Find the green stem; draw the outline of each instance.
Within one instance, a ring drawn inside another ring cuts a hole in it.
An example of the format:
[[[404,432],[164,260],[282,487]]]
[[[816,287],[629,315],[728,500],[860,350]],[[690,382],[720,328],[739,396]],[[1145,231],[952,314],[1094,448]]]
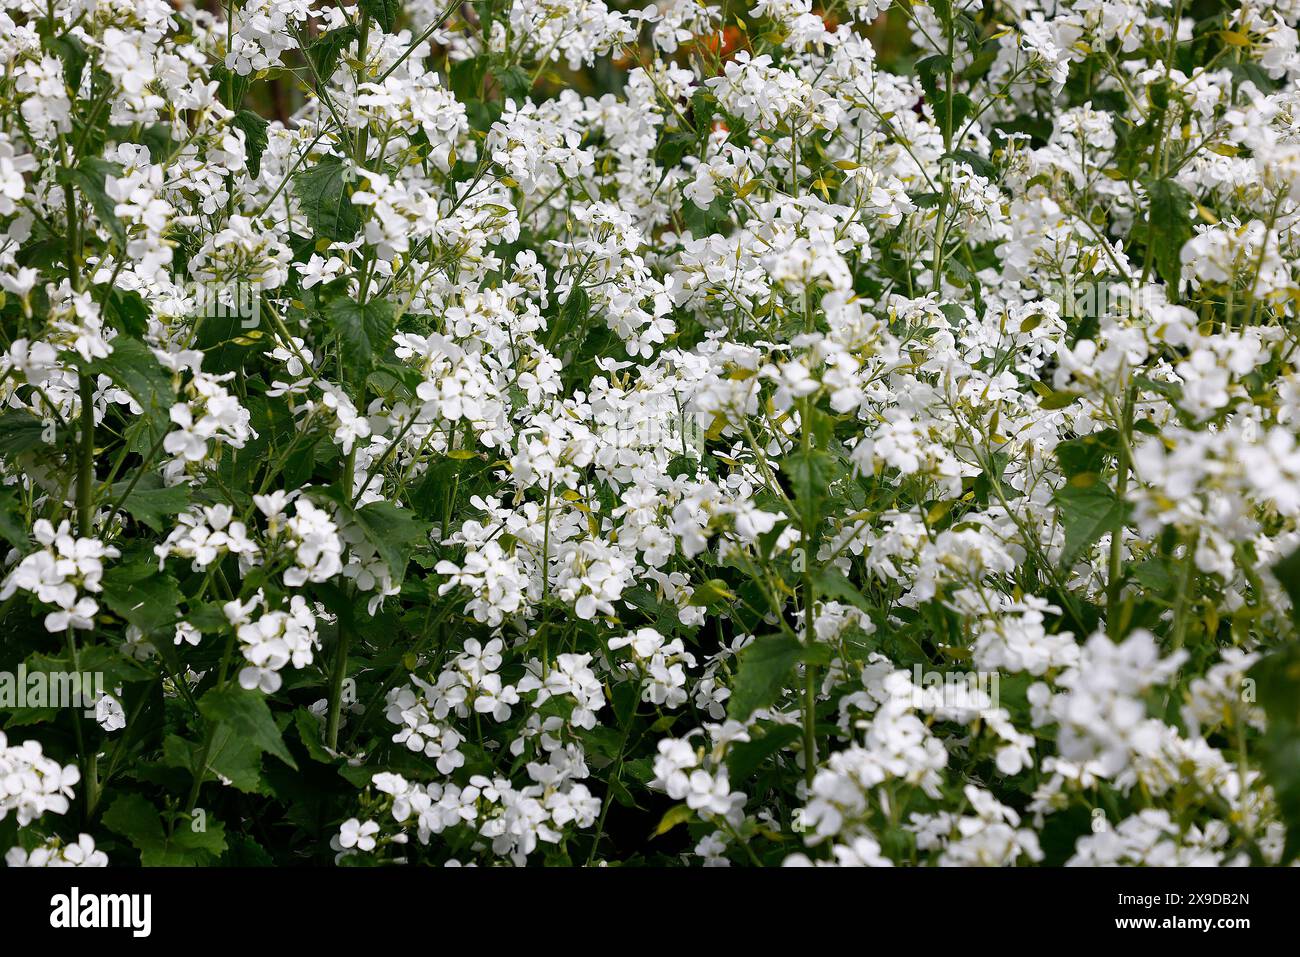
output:
[[[1106,612],[1108,632],[1115,639],[1118,635],[1118,605],[1120,596],[1123,537],[1123,523],[1113,531],[1110,545],[1107,582],[1107,608]],[[1130,472],[1130,462],[1128,450],[1131,439],[1134,401],[1134,388],[1130,386],[1126,399],[1121,421],[1119,449],[1117,455],[1116,499],[1122,504],[1126,498]]]
[[[815,643],[816,589],[812,572],[813,552],[816,542],[815,511],[810,508],[801,512],[803,560],[804,645],[811,651]],[[817,754],[815,722],[817,672],[816,666],[810,660],[805,663],[805,684],[801,718],[803,729],[803,742],[805,766],[805,778],[810,794],[817,767]],[[812,451],[812,426],[813,396],[803,398],[801,433],[802,451],[806,462]],[[805,290],[804,297],[805,330],[810,333],[816,328],[809,294]]]
[[[544,528],[543,545],[540,565],[543,579],[542,586],[542,621],[538,632],[542,639],[541,653],[542,657],[542,676],[544,680],[547,676],[549,656],[549,636],[545,634],[548,623],[549,565],[550,517],[551,513],[553,485],[554,480],[553,475],[548,481],[544,518]]]
[[[331,751],[337,751],[341,710],[343,682],[346,674],[346,664],[350,641],[350,630],[343,627],[340,620],[338,644],[333,672],[331,677],[330,702],[326,731],[326,743]]]
[[[80,762],[84,788],[83,793],[84,803],[84,820],[87,824],[98,802],[97,757],[87,751],[82,723],[81,708],[74,703],[74,737]],[[73,673],[80,676],[79,657],[73,630],[70,626],[66,631],[66,642]]]
[[[214,741],[217,723],[208,719],[203,744],[199,760],[194,767],[192,785],[186,801],[185,812],[188,815],[192,813],[197,803],[202,784],[205,778]],[[219,690],[226,685],[229,663],[232,655],[235,636],[234,628],[232,625],[223,653],[218,672],[219,678],[216,686]]]
[[[1195,552],[1199,536],[1197,531],[1186,538],[1186,553],[1184,557],[1174,608],[1174,618],[1171,645],[1173,651],[1183,648],[1187,627],[1187,610],[1192,573],[1195,563]]]
[[[347,668],[347,657],[351,638],[349,624],[341,614],[338,621],[338,643],[331,679],[325,738],[326,745],[332,751],[337,751],[342,703],[342,690]],[[360,63],[357,74],[358,85],[364,80],[370,16],[361,8],[358,42],[358,55]],[[344,458],[341,482],[344,500],[351,500],[354,493],[356,448],[355,444]],[[354,157],[357,165],[364,168],[368,146],[368,124],[358,132]],[[358,390],[358,409],[364,412],[366,400],[366,387],[364,376]],[[365,281],[363,280],[358,299],[365,304]],[[364,272],[368,274],[370,261],[368,257]],[[355,594],[350,588],[350,598]]]
[[[934,231],[934,246],[932,264],[932,288],[936,295],[940,295],[943,271],[946,207],[949,195],[950,183],[948,160],[952,150],[953,132],[953,97],[954,77],[952,60],[955,48],[955,33],[952,22],[944,23],[947,40],[947,68],[945,72],[945,115],[935,117],[941,122],[944,146],[943,168],[940,172],[943,187],[939,198]]]
[[[93,537],[94,531],[92,524],[94,512],[93,490],[94,466],[94,388],[91,376],[83,370],[78,376],[81,411],[81,444],[77,493],[78,532],[83,537]]]

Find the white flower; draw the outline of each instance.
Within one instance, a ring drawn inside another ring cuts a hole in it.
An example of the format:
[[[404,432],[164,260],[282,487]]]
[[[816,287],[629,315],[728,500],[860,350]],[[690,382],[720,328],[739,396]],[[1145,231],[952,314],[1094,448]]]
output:
[[[374,835],[379,832],[379,825],[373,821],[360,822],[357,818],[351,818],[343,823],[338,838],[339,844],[345,849],[355,849],[364,852],[369,852],[374,850],[376,846]]]

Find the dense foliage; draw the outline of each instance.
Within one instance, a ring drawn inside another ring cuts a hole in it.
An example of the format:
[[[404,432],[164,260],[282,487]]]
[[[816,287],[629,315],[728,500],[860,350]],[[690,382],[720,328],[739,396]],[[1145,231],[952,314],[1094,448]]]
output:
[[[10,864],[1184,864],[1279,863],[1300,852],[1300,661],[1291,609],[1300,591],[1300,381],[1295,221],[1300,207],[1300,3],[1205,0],[756,0],[756,5],[679,0],[627,11],[596,0],[233,1],[207,11],[184,0],[0,0],[0,538],[0,847]],[[99,676],[90,708],[26,694],[72,673]]]

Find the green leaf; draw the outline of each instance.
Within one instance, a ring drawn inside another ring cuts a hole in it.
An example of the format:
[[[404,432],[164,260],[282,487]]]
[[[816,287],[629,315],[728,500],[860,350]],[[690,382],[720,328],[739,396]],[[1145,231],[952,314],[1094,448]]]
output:
[[[696,88],[691,98],[690,104],[692,121],[695,128],[698,143],[702,145],[708,140],[712,130],[717,104],[716,98],[706,87],[702,86]]]
[[[852,584],[844,574],[833,568],[817,568],[811,575],[819,593],[827,597],[849,603],[863,612],[871,613],[872,607],[857,587]]]
[[[273,867],[275,863],[270,854],[255,840],[247,835],[237,834],[230,834],[228,838],[228,850],[222,861],[224,865],[232,867]]]
[[[662,732],[666,731],[676,723],[678,715],[671,714],[661,715],[661,716],[651,724],[650,729],[653,732]]]
[[[209,75],[210,79],[218,82],[222,102],[227,105],[241,103],[253,79],[253,75],[242,76],[228,69],[222,61],[218,61],[211,66]]]
[[[371,502],[352,513],[368,539],[388,567],[394,582],[400,582],[404,576],[407,563],[414,547],[420,544],[427,544],[429,524],[417,518],[411,510],[398,508],[389,502]]]
[[[962,93],[951,93],[947,88],[947,74],[953,67],[952,61],[945,55],[937,54],[924,58],[916,63],[915,68],[923,88],[926,100],[932,107],[937,124],[955,134],[960,131],[965,120],[973,110],[973,103],[967,95]],[[941,88],[939,81],[942,78],[944,84]],[[951,114],[951,126],[947,125]]]
[[[110,198],[106,191],[106,179],[110,176],[117,177],[122,174],[122,168],[117,164],[97,158],[82,158],[74,169],[59,169],[58,181],[66,187],[76,187],[90,201],[98,218],[105,227],[109,229],[120,248],[125,248],[126,240],[125,224],[116,215],[116,201]]]
[[[1113,429],[1108,429],[1079,438],[1063,441],[1057,444],[1053,451],[1063,474],[1070,478],[1086,473],[1097,473],[1102,469],[1107,455],[1112,455],[1118,452],[1118,433]]]
[[[81,86],[81,79],[88,56],[85,46],[77,37],[70,34],[49,37],[46,42],[63,64],[64,79],[70,90],[79,90]]]
[[[585,321],[590,311],[590,298],[585,288],[579,285],[574,287],[567,298],[560,312],[560,317],[563,322],[565,331],[571,330]]]
[[[1300,856],[1300,642],[1292,641],[1255,664],[1248,676],[1257,683],[1258,699],[1267,716],[1267,732],[1251,753],[1258,754],[1265,778],[1272,787],[1279,812],[1286,829],[1286,836],[1281,863],[1285,865]],[[1294,554],[1287,562],[1296,559]]]
[[[744,722],[756,710],[772,704],[788,684],[792,670],[803,654],[803,646],[794,638],[781,634],[758,637],[741,651],[736,675],[728,705],[728,717]]]
[[[44,425],[41,419],[25,410],[11,409],[0,413],[0,456],[11,458],[40,447],[46,444],[43,435]]]
[[[706,581],[694,589],[690,601],[691,606],[711,607],[725,603],[730,603],[736,601],[736,595],[729,589],[728,584],[724,580],[715,578]]]
[[[142,342],[132,338],[117,337],[112,343],[112,354],[91,364],[94,374],[107,374],[149,412],[151,406],[168,413],[174,396],[171,386],[171,377],[158,361],[151,349]]]
[[[836,460],[828,453],[819,449],[810,449],[806,452],[797,451],[785,457],[780,464],[781,471],[786,474],[791,484],[803,529],[809,533],[820,526],[830,485],[835,474]]]
[[[694,813],[688,805],[684,803],[673,806],[665,813],[656,827],[652,836],[657,837],[663,835],[677,826],[690,820],[694,817]]]
[[[207,761],[207,769],[216,773],[241,792],[253,794],[266,792],[261,777],[261,751],[245,738],[235,734],[227,725],[221,725],[214,733]],[[197,772],[202,747],[174,735],[169,735],[164,742],[164,765],[185,769],[192,776]]]
[[[26,547],[29,539],[26,521],[21,517],[23,509],[17,489],[13,487],[0,487],[0,537],[23,550]]]
[[[351,202],[352,170],[336,157],[328,156],[314,166],[299,171],[293,178],[293,190],[316,235],[338,241],[350,241],[356,236],[361,224],[360,210]]]
[[[1068,407],[1081,397],[1078,393],[1066,391],[1053,391],[1040,399],[1040,407],[1047,412]]]
[[[218,601],[204,602],[196,605],[192,597],[189,602],[190,609],[185,619],[203,634],[216,634],[223,633],[231,626],[222,609],[222,603]]]
[[[376,21],[385,33],[391,33],[401,11],[401,0],[358,0],[359,7]]]
[[[323,34],[308,46],[306,54],[322,81],[328,81],[335,71],[342,51],[358,38],[356,27],[350,24]]]
[[[110,830],[123,836],[140,851],[142,865],[147,867],[166,866],[191,866],[211,864],[226,850],[224,828],[219,822],[207,817],[203,830],[194,830],[194,824],[201,819],[180,817],[175,821],[171,834],[167,833],[157,809],[141,795],[129,793],[120,795],[103,815],[103,824]]]
[[[104,603],[129,623],[147,632],[172,624],[178,618],[178,609],[182,596],[175,579],[159,572],[155,563],[143,561],[109,567],[102,579]]]
[[[245,313],[242,306],[237,308],[214,310],[199,323],[194,347],[204,352],[203,371],[220,375],[232,372],[243,375],[246,362],[253,353],[266,350],[269,338],[260,336],[249,339],[247,323],[253,316]],[[253,295],[260,297],[260,292],[253,291]]]
[[[164,487],[159,476],[147,475],[138,481],[133,489],[127,494],[131,481],[125,480],[114,484],[110,490],[110,499],[115,502],[125,494],[121,508],[136,520],[159,532],[169,530],[173,524],[167,517],[182,513],[189,505],[189,489],[184,486]]]
[[[451,87],[456,99],[463,103],[478,99],[487,64],[487,57],[475,56],[452,63],[449,70]]]
[[[654,160],[660,167],[674,167],[679,164],[683,156],[694,150],[697,145],[697,138],[694,133],[682,132],[676,132],[663,137],[657,146],[654,153]]]
[[[51,687],[55,687],[55,681],[66,681],[68,676],[75,673],[102,674],[105,683],[108,687],[150,679],[154,675],[140,663],[128,655],[122,654],[117,648],[100,645],[87,645],[80,649],[75,667],[67,653],[57,656],[34,654],[26,659],[26,668],[29,675],[40,673],[47,675]]]
[[[1187,190],[1168,179],[1142,181],[1149,198],[1149,235],[1155,264],[1159,275],[1172,288],[1178,285],[1181,274],[1181,249],[1192,236],[1191,213],[1193,198]]]
[[[103,299],[103,307],[105,316],[114,327],[132,337],[138,339],[144,336],[148,328],[149,310],[142,297],[138,292],[109,287]]]
[[[369,368],[377,358],[386,352],[396,325],[395,308],[385,300],[371,300],[363,305],[348,298],[338,298],[329,302],[323,312],[330,327],[341,339],[345,359],[354,366],[364,369]]]
[[[269,121],[249,110],[240,110],[233,119],[234,126],[244,133],[245,150],[246,160],[249,171],[254,178],[260,176],[261,158],[268,144],[267,132]]]
[[[1148,597],[1160,598],[1171,595],[1176,582],[1173,563],[1167,558],[1154,557],[1138,563],[1129,569],[1129,577],[1146,591]]]
[[[232,786],[244,793],[265,793],[266,789],[261,777],[262,751],[256,744],[238,733],[228,725],[221,725],[215,730],[207,764],[209,769],[230,782]]]
[[[62,268],[67,251],[67,241],[65,236],[37,220],[32,225],[32,235],[18,250],[15,256],[16,264],[23,267],[43,269]]]
[[[1298,550],[1274,564],[1271,569],[1274,576],[1287,593],[1291,600],[1293,618],[1300,622],[1300,550]]]
[[[957,149],[950,154],[955,162],[966,164],[977,174],[991,181],[996,178],[996,171],[994,167],[988,160],[976,153],[969,150]]]
[[[731,220],[732,212],[731,206],[726,197],[719,195],[706,209],[701,209],[693,202],[687,203],[681,211],[684,222],[693,235],[697,237],[704,237],[719,231]]]
[[[754,738],[747,742],[737,742],[732,744],[727,752],[728,776],[733,786],[748,780],[765,760],[796,741],[800,738],[802,731],[798,725],[777,725],[769,729],[763,736]]]
[[[207,720],[228,726],[235,733],[244,737],[260,751],[271,753],[296,771],[297,766],[283,739],[264,697],[259,693],[245,690],[233,683],[221,688],[212,688],[199,701],[199,710]]]
[[[505,98],[514,100],[517,104],[521,104],[531,91],[532,82],[530,74],[516,64],[503,69],[495,70],[491,73],[500,85]]]
[[[132,127],[126,127],[119,142],[137,142],[149,149],[152,162],[161,164],[168,160],[179,146],[171,137],[171,128],[165,123],[148,124],[138,131]]]
[[[305,708],[297,708],[294,713],[294,725],[300,739],[306,748],[309,755],[313,760],[326,764],[336,764],[337,758],[328,751],[322,742],[322,721]]]
[[[170,374],[160,365],[150,348],[139,340],[126,336],[119,336],[112,341],[112,354],[90,364],[90,374],[106,375],[131,395],[140,406],[146,421],[147,433],[144,437],[145,451],[170,430],[169,412],[175,398]]]
[[[1065,531],[1063,562],[1069,565],[1088,547],[1095,543],[1106,533],[1117,533],[1122,526],[1128,508],[1103,481],[1097,480],[1087,484],[1077,484],[1080,475],[1062,488],[1055,497],[1059,517]]]

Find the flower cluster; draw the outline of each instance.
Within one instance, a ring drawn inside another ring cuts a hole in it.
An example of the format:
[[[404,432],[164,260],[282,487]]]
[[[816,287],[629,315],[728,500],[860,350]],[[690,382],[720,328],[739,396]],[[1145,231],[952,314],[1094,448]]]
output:
[[[96,849],[94,840],[89,834],[81,833],[75,843],[64,844],[56,838],[47,841],[30,850],[19,847],[12,848],[5,855],[6,865],[10,867],[106,867],[108,863],[107,855],[102,851]]]
[[[23,746],[0,745],[0,845],[12,865],[293,862],[444,865],[973,866],[1290,863],[1298,854],[1300,614],[1300,4],[1123,0],[754,1],[503,0],[493,3],[234,1],[218,16],[191,0],[0,2],[0,673],[102,676],[94,712],[0,701],[0,727],[23,728]],[[206,828],[161,850],[148,836],[201,815]]]
[[[47,812],[62,815],[68,812],[73,794],[73,788],[81,778],[76,765],[61,765],[43,753],[42,745],[38,741],[28,740],[19,745],[9,745],[4,733],[0,731],[0,821],[14,811],[20,827],[27,825]]]

